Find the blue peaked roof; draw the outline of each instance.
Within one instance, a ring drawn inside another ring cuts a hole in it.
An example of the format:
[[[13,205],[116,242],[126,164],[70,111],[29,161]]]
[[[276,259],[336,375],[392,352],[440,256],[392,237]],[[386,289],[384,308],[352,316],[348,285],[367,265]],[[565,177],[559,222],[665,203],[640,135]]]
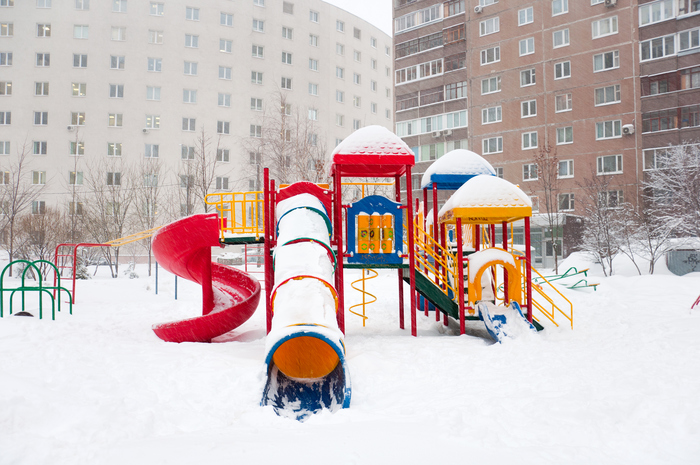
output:
[[[438,190],[455,190],[462,186],[464,183],[475,176],[482,175],[487,175],[496,176],[496,172],[489,162],[479,155],[471,151],[462,149],[458,149],[449,152],[434,162],[426,171],[423,176],[421,183],[421,188],[431,188],[434,182]]]

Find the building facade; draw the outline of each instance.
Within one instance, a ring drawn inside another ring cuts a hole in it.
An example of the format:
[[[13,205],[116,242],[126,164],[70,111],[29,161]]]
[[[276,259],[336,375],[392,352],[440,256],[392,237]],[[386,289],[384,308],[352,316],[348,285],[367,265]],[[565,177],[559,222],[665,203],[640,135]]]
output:
[[[104,184],[126,184],[120,170],[146,159],[159,159],[168,175],[158,182],[178,188],[188,161],[201,146],[202,137],[216,150],[216,180],[211,190],[256,190],[258,173],[249,165],[261,162],[249,150],[262,135],[266,118],[282,112],[303,120],[311,146],[322,145],[329,151],[357,127],[372,124],[393,128],[391,38],[359,17],[319,0],[211,0],[191,2],[180,0],[154,1],[116,0],[104,1],[0,0],[0,171],[6,172],[24,148],[30,152],[28,159],[33,184],[42,186],[42,194],[33,204],[33,213],[40,213],[48,204],[73,211],[68,191],[80,189],[92,165],[105,160],[118,167],[104,175]]]
[[[504,0],[447,1],[421,0],[394,0],[395,93],[396,131],[417,152],[417,168],[413,188],[418,189],[421,173],[433,159],[454,148],[466,148],[484,156],[495,168],[499,175],[519,185],[532,196],[534,211],[547,211],[541,199],[545,181],[537,168],[537,156],[546,148],[556,157],[558,193],[554,209],[564,217],[581,214],[585,187],[605,178],[601,201],[613,208],[623,202],[638,202],[645,170],[655,168],[655,160],[667,144],[680,144],[697,139],[697,73],[700,69],[698,34],[700,3],[687,0],[636,1],[632,0],[535,0],[527,2]],[[543,249],[548,247],[542,227]]]

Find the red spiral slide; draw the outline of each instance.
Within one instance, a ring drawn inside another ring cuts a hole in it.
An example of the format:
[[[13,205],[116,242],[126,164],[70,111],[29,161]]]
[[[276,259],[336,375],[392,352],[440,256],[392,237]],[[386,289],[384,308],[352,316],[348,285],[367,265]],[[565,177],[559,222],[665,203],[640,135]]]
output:
[[[202,287],[202,316],[178,321],[154,325],[153,330],[159,338],[169,342],[207,342],[236,328],[249,319],[257,308],[260,297],[261,287],[258,281],[240,270],[216,263],[211,262],[211,247],[220,246],[219,237],[219,222],[217,214],[201,214],[187,217],[169,224],[160,229],[153,238],[152,250],[159,264],[168,271],[185,279],[199,283]]]

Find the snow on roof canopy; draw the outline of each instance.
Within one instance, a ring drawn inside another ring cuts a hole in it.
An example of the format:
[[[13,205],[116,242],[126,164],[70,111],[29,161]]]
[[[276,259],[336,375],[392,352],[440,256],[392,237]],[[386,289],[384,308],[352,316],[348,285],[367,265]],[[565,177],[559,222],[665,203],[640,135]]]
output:
[[[406,143],[392,132],[382,126],[372,125],[360,129],[354,132],[340,143],[332,153],[332,162],[330,170],[331,175],[338,170],[342,176],[370,177],[390,177],[404,174],[407,166],[413,166],[415,162],[415,156]]]
[[[421,188],[431,188],[434,181],[438,190],[455,190],[462,186],[465,182],[477,175],[487,175],[496,176],[496,172],[490,163],[476,153],[465,149],[457,149],[449,152],[437,160],[427,169],[422,178],[421,184]]]
[[[499,177],[479,175],[472,178],[456,191],[439,211],[439,218],[441,223],[455,223],[457,218],[461,218],[463,223],[478,224],[485,224],[515,221],[532,215],[532,206],[530,198],[517,186]]]

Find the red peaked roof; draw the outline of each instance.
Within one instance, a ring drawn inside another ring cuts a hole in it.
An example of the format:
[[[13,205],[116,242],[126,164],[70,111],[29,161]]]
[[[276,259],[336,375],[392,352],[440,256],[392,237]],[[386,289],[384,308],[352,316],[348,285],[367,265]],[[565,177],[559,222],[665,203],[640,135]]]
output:
[[[404,174],[407,167],[414,166],[415,162],[415,157],[413,153],[403,140],[384,127],[375,125],[362,128],[354,132],[339,144],[333,152],[332,157],[331,174],[338,172],[343,176],[360,177],[391,177]]]

